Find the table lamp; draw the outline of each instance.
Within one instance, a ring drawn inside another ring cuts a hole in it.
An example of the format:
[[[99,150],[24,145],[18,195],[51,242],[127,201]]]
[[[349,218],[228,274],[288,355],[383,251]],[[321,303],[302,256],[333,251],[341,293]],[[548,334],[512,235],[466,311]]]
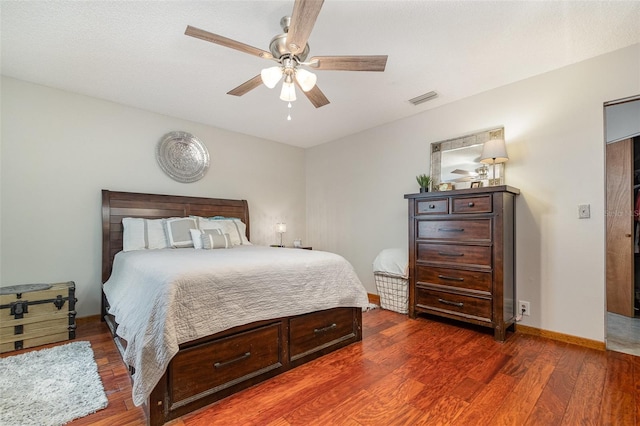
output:
[[[506,151],[506,147],[504,139],[492,139],[484,143],[483,149],[480,160],[483,163],[492,165],[492,179],[489,186],[494,186],[496,182],[495,175],[495,165],[501,163],[508,161],[508,156]]]
[[[287,232],[286,231],[286,223],[277,223],[276,226],[276,232],[280,233],[280,247],[284,247],[283,242],[283,233]]]

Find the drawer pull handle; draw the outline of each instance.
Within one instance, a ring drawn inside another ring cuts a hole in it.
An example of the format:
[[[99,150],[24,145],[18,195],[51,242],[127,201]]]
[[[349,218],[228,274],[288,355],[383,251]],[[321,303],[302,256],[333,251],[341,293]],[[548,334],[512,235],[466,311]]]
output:
[[[442,275],[438,275],[439,280],[440,279],[454,281],[463,282],[464,280],[464,278],[458,277],[454,277]]]
[[[451,305],[462,308],[464,304],[461,302],[454,302],[439,298],[438,300],[439,302],[444,304]]]
[[[474,207],[475,203],[474,205],[474,202],[469,202],[468,205],[468,207]]]
[[[319,334],[319,333],[323,333],[331,330],[337,327],[337,324],[335,323],[332,324],[323,328],[318,329],[314,329],[314,333]]]
[[[438,252],[439,255],[443,256],[456,257],[460,257],[464,256],[464,253],[456,253],[442,252]]]
[[[439,228],[438,231],[441,232],[464,232],[464,228]]]
[[[223,362],[218,362],[214,363],[214,368],[221,368],[236,362],[241,361],[251,356],[251,352],[247,352],[242,355],[236,358]]]
[[[430,209],[435,209],[435,205],[433,204],[431,204],[427,207]]]

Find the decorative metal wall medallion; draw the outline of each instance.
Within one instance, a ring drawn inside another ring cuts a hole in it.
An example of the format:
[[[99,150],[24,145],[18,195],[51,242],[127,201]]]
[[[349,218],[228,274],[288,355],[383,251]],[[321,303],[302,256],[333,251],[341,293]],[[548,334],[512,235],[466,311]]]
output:
[[[163,171],[170,177],[179,182],[185,183],[194,182],[202,178],[206,173],[209,167],[210,158],[207,148],[198,138],[187,132],[175,131],[167,134],[161,139],[156,148],[156,156],[158,163]]]

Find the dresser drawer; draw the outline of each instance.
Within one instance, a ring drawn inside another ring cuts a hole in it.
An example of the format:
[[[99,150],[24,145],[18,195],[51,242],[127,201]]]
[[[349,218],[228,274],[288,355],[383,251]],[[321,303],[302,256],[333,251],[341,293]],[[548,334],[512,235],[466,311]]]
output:
[[[442,199],[422,200],[418,200],[416,203],[416,215],[431,214],[448,214],[448,209],[449,205],[447,197]]]
[[[418,226],[417,233],[417,239],[423,239],[461,240],[470,241],[491,241],[491,219],[477,219],[475,220],[421,220],[417,221]]]
[[[276,369],[282,366],[280,355],[281,340],[280,338],[281,322],[276,323],[183,350],[174,357],[170,365],[169,372],[172,381],[172,401],[180,401],[212,389],[222,390],[236,384]]]
[[[484,196],[462,197],[456,197],[452,199],[452,213],[491,213],[492,211],[492,206],[491,195],[482,195]]]
[[[417,266],[416,271],[416,282],[422,284],[422,283],[460,288],[490,294],[492,290],[492,272],[486,272],[464,270],[443,268],[421,266]]]
[[[353,312],[351,308],[336,308],[332,314],[329,321],[325,312],[317,312],[293,318],[290,321],[290,358],[292,361],[325,348],[352,338],[356,335],[355,325],[353,318]]]
[[[476,297],[421,288],[417,288],[416,295],[416,305],[421,308],[482,321],[491,322],[492,303],[491,299]]]
[[[456,244],[439,244],[419,243],[417,246],[417,260],[425,262],[458,265],[474,265],[486,267],[491,267],[491,247],[487,246],[460,245]]]

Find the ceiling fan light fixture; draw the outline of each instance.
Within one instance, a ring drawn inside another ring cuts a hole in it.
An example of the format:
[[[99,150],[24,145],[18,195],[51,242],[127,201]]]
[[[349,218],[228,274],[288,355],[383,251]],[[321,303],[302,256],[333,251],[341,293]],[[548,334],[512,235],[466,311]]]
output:
[[[280,99],[287,102],[291,102],[296,100],[295,87],[295,85],[291,82],[284,82],[282,88],[280,96]]]
[[[300,87],[305,93],[312,89],[315,85],[317,80],[317,76],[313,73],[301,68],[295,69],[295,76],[296,80],[300,86]]]
[[[282,77],[283,73],[282,67],[277,66],[266,68],[261,70],[261,77],[263,82],[267,87],[271,89],[275,87]]]
[[[300,66],[311,67],[315,70],[356,71],[365,71],[384,72],[387,61],[387,55],[369,55],[323,56],[312,57],[309,62],[305,62],[310,51],[308,40],[323,4],[324,0],[295,0],[291,15],[281,18],[282,33],[272,38],[267,51],[224,36],[206,31],[189,25],[185,31],[185,35],[262,58],[277,61],[281,66],[262,69],[259,74],[226,93],[235,96],[242,96],[263,84],[270,88],[275,87],[284,76],[281,99],[290,102],[296,100],[295,85],[299,86],[306,98],[317,108],[328,105],[329,101],[316,84],[317,77],[310,72],[298,70]]]

